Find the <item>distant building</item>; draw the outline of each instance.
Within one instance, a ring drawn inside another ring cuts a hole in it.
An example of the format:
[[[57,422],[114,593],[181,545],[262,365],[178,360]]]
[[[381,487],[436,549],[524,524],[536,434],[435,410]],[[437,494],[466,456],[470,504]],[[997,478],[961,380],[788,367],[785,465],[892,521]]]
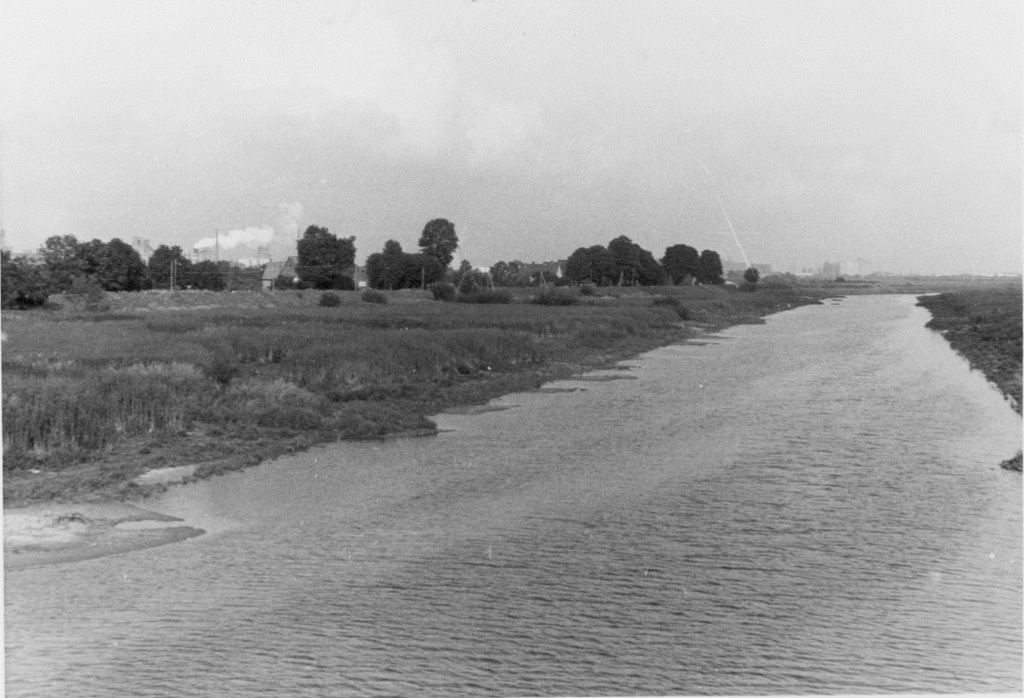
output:
[[[563,278],[567,260],[559,260],[540,263],[524,263],[520,268],[518,275],[526,278],[531,285],[537,285],[547,282],[553,282]]]
[[[276,287],[282,277],[288,280],[293,284],[298,281],[298,277],[296,268],[297,264],[295,257],[288,257],[285,261],[279,262],[270,262],[264,268],[261,283],[262,290],[267,291],[273,291]]]
[[[130,243],[130,246],[137,251],[143,261],[148,261],[155,251],[149,239],[145,239],[138,236],[133,236]]]
[[[837,277],[841,275],[841,264],[838,262],[825,261],[820,268],[820,276],[831,278]]]

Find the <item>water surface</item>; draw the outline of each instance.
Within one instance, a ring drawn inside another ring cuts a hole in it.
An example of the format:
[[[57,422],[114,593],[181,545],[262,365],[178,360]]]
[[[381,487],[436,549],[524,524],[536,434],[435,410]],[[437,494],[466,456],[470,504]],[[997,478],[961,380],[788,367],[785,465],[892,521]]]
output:
[[[438,418],[445,432],[434,438],[334,445],[170,492],[147,505],[210,530],[210,534],[184,543],[103,559],[13,572],[7,576],[7,666],[9,695],[554,695],[959,692],[1022,690],[1021,482],[996,466],[1020,447],[1021,422],[999,393],[923,325],[929,317],[910,297],[865,296],[773,315],[765,325],[734,327],[707,344],[668,346],[630,362],[632,380],[559,382],[574,391],[510,395],[495,402],[509,410]]]

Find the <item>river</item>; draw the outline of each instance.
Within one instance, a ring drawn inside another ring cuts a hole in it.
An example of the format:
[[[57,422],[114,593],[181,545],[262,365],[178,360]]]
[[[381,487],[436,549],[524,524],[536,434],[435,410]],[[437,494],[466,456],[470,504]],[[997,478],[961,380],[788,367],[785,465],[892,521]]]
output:
[[[329,445],[226,476],[171,490],[143,505],[207,529],[207,535],[176,544],[95,560],[13,571],[6,578],[7,695],[91,696],[408,695],[547,695],[997,692],[1022,690],[1022,501],[1020,476],[997,466],[1021,447],[1021,421],[1002,396],[924,324],[930,316],[908,296],[859,296],[791,310],[690,344],[664,347],[611,370],[494,400],[495,412],[437,417],[443,433],[431,438]]]

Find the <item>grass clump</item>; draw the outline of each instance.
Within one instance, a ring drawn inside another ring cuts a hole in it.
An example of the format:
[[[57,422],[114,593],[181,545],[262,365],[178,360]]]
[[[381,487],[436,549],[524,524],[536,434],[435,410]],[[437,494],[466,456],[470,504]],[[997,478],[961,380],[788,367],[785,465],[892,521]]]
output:
[[[652,302],[652,306],[657,307],[668,307],[673,309],[681,320],[690,320],[689,310],[684,306],[679,298],[668,296],[655,296]]]
[[[579,298],[573,290],[565,287],[557,287],[544,290],[534,296],[532,302],[539,305],[554,306],[568,306],[575,305],[579,302]]]
[[[381,292],[370,289],[366,289],[361,296],[361,300],[368,303],[381,304],[387,304],[387,297]]]
[[[323,307],[337,307],[341,305],[341,299],[338,294],[327,290],[326,292],[322,293],[317,304]]]
[[[434,299],[445,302],[450,302],[456,299],[456,290],[455,286],[449,283],[436,283],[431,286],[431,292]]]
[[[483,289],[465,293],[460,293],[456,300],[463,303],[490,304],[509,304],[513,302],[511,293],[505,290],[492,290]]]

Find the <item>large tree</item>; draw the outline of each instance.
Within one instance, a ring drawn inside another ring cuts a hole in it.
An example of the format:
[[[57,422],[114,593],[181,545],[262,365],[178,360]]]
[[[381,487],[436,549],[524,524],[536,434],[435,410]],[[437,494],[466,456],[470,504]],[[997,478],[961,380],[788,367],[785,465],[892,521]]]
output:
[[[429,221],[424,228],[418,243],[423,253],[431,256],[439,260],[443,266],[447,267],[451,262],[458,245],[458,238],[453,224],[446,219],[440,218]]]
[[[72,234],[61,236],[52,236],[46,240],[40,250],[50,291],[54,293],[59,293],[69,290],[77,279],[85,275],[81,258],[79,254],[79,242]]]
[[[42,267],[30,263],[23,259],[12,258],[11,251],[0,251],[0,302],[3,308],[11,308],[24,309],[45,304],[48,294],[46,276]]]
[[[712,250],[703,250],[700,255],[697,265],[697,282],[701,284],[721,284],[724,282],[723,275],[723,267],[718,253]]]
[[[678,284],[689,278],[696,277],[697,265],[700,256],[696,248],[683,244],[678,244],[666,248],[664,257],[661,262],[672,284]]]
[[[94,249],[97,257],[95,277],[105,291],[140,291],[149,286],[149,276],[147,267],[136,250],[116,237],[109,242],[95,247],[96,240],[91,242],[90,255]]]
[[[298,265],[296,270],[302,285],[319,289],[344,289],[352,287],[352,280],[346,273],[353,267],[355,256],[355,237],[339,238],[329,232],[328,228],[312,225],[307,228],[298,244]]]
[[[170,286],[172,271],[174,275],[174,287],[177,288],[186,286],[191,272],[191,262],[187,259],[179,246],[168,246],[162,243],[153,253],[148,261],[149,276],[154,287],[158,289],[164,289]]]
[[[651,252],[634,243],[626,236],[622,235],[610,241],[608,248],[615,270],[616,281],[628,285],[657,285],[663,282],[663,270]]]

